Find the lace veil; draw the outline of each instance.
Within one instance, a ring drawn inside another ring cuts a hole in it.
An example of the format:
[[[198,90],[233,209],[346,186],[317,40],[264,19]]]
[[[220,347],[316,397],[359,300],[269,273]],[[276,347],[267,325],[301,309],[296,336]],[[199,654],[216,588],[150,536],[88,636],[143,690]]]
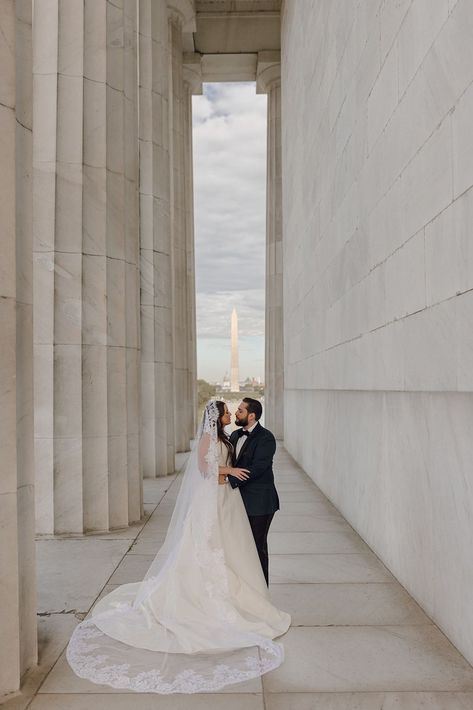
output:
[[[215,401],[211,400],[205,407],[195,444],[190,454],[165,540],[141,582],[121,585],[95,604],[91,617],[76,626],[67,649],[67,660],[76,674],[93,682],[136,691],[167,694],[217,691],[227,685],[257,677],[279,666],[283,659],[283,645],[264,636],[248,631],[238,611],[232,604],[228,592],[228,580],[218,522],[218,479],[219,449],[217,433],[218,409]]]

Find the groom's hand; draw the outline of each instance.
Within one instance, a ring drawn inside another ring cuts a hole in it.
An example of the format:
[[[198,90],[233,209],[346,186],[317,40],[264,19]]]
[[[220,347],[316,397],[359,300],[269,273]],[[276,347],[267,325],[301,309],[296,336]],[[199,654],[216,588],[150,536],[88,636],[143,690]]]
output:
[[[247,469],[239,468],[231,468],[231,472],[228,474],[242,481],[249,479],[249,472]]]

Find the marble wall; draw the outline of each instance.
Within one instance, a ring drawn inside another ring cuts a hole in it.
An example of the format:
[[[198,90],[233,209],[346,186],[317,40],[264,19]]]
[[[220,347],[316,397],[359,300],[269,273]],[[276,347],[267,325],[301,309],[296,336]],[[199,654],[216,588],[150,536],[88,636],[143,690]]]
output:
[[[469,660],[473,660],[473,611],[471,607],[473,522],[473,335],[473,152],[471,134],[473,115],[473,6],[469,0],[384,0],[363,0],[357,3],[301,3],[285,0],[282,19],[283,219],[285,382],[285,441],[289,450],[369,544]]]
[[[0,695],[16,691],[24,674],[37,660],[34,524],[33,412],[33,370],[31,216],[32,114],[31,97],[31,23],[31,0],[7,0],[0,5],[0,240],[2,257],[0,263],[0,315],[2,334],[0,345],[0,406],[2,413],[2,425],[0,429],[0,666]]]

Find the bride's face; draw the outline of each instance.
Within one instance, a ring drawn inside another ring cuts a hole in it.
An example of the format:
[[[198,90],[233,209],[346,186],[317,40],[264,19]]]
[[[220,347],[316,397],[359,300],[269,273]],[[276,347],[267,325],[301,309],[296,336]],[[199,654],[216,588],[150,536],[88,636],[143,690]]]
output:
[[[225,410],[224,414],[220,417],[220,421],[223,428],[231,423],[231,416],[227,406],[225,404]]]

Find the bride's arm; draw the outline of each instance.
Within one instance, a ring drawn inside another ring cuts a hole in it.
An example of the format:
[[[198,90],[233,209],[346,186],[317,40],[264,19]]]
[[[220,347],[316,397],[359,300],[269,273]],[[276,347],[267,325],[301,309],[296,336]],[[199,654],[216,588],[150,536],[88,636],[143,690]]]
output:
[[[227,483],[227,476],[231,475],[241,481],[245,481],[249,477],[247,469],[239,468],[234,467],[226,465],[219,465],[218,470],[219,484]],[[229,454],[227,454],[228,458],[226,459],[229,460],[230,458]],[[220,445],[223,446],[223,444]]]
[[[204,477],[208,477],[210,472],[207,457],[209,451],[211,439],[210,434],[204,433],[199,441],[198,450],[198,458],[199,470]],[[218,473],[219,483],[224,483],[226,475],[231,475],[235,478],[241,481],[245,481],[248,477],[247,469],[238,468],[234,468],[227,466],[218,465]]]
[[[226,476],[231,475],[236,478],[243,481],[249,478],[247,469],[239,468],[234,468],[232,467],[219,465],[219,476]]]

